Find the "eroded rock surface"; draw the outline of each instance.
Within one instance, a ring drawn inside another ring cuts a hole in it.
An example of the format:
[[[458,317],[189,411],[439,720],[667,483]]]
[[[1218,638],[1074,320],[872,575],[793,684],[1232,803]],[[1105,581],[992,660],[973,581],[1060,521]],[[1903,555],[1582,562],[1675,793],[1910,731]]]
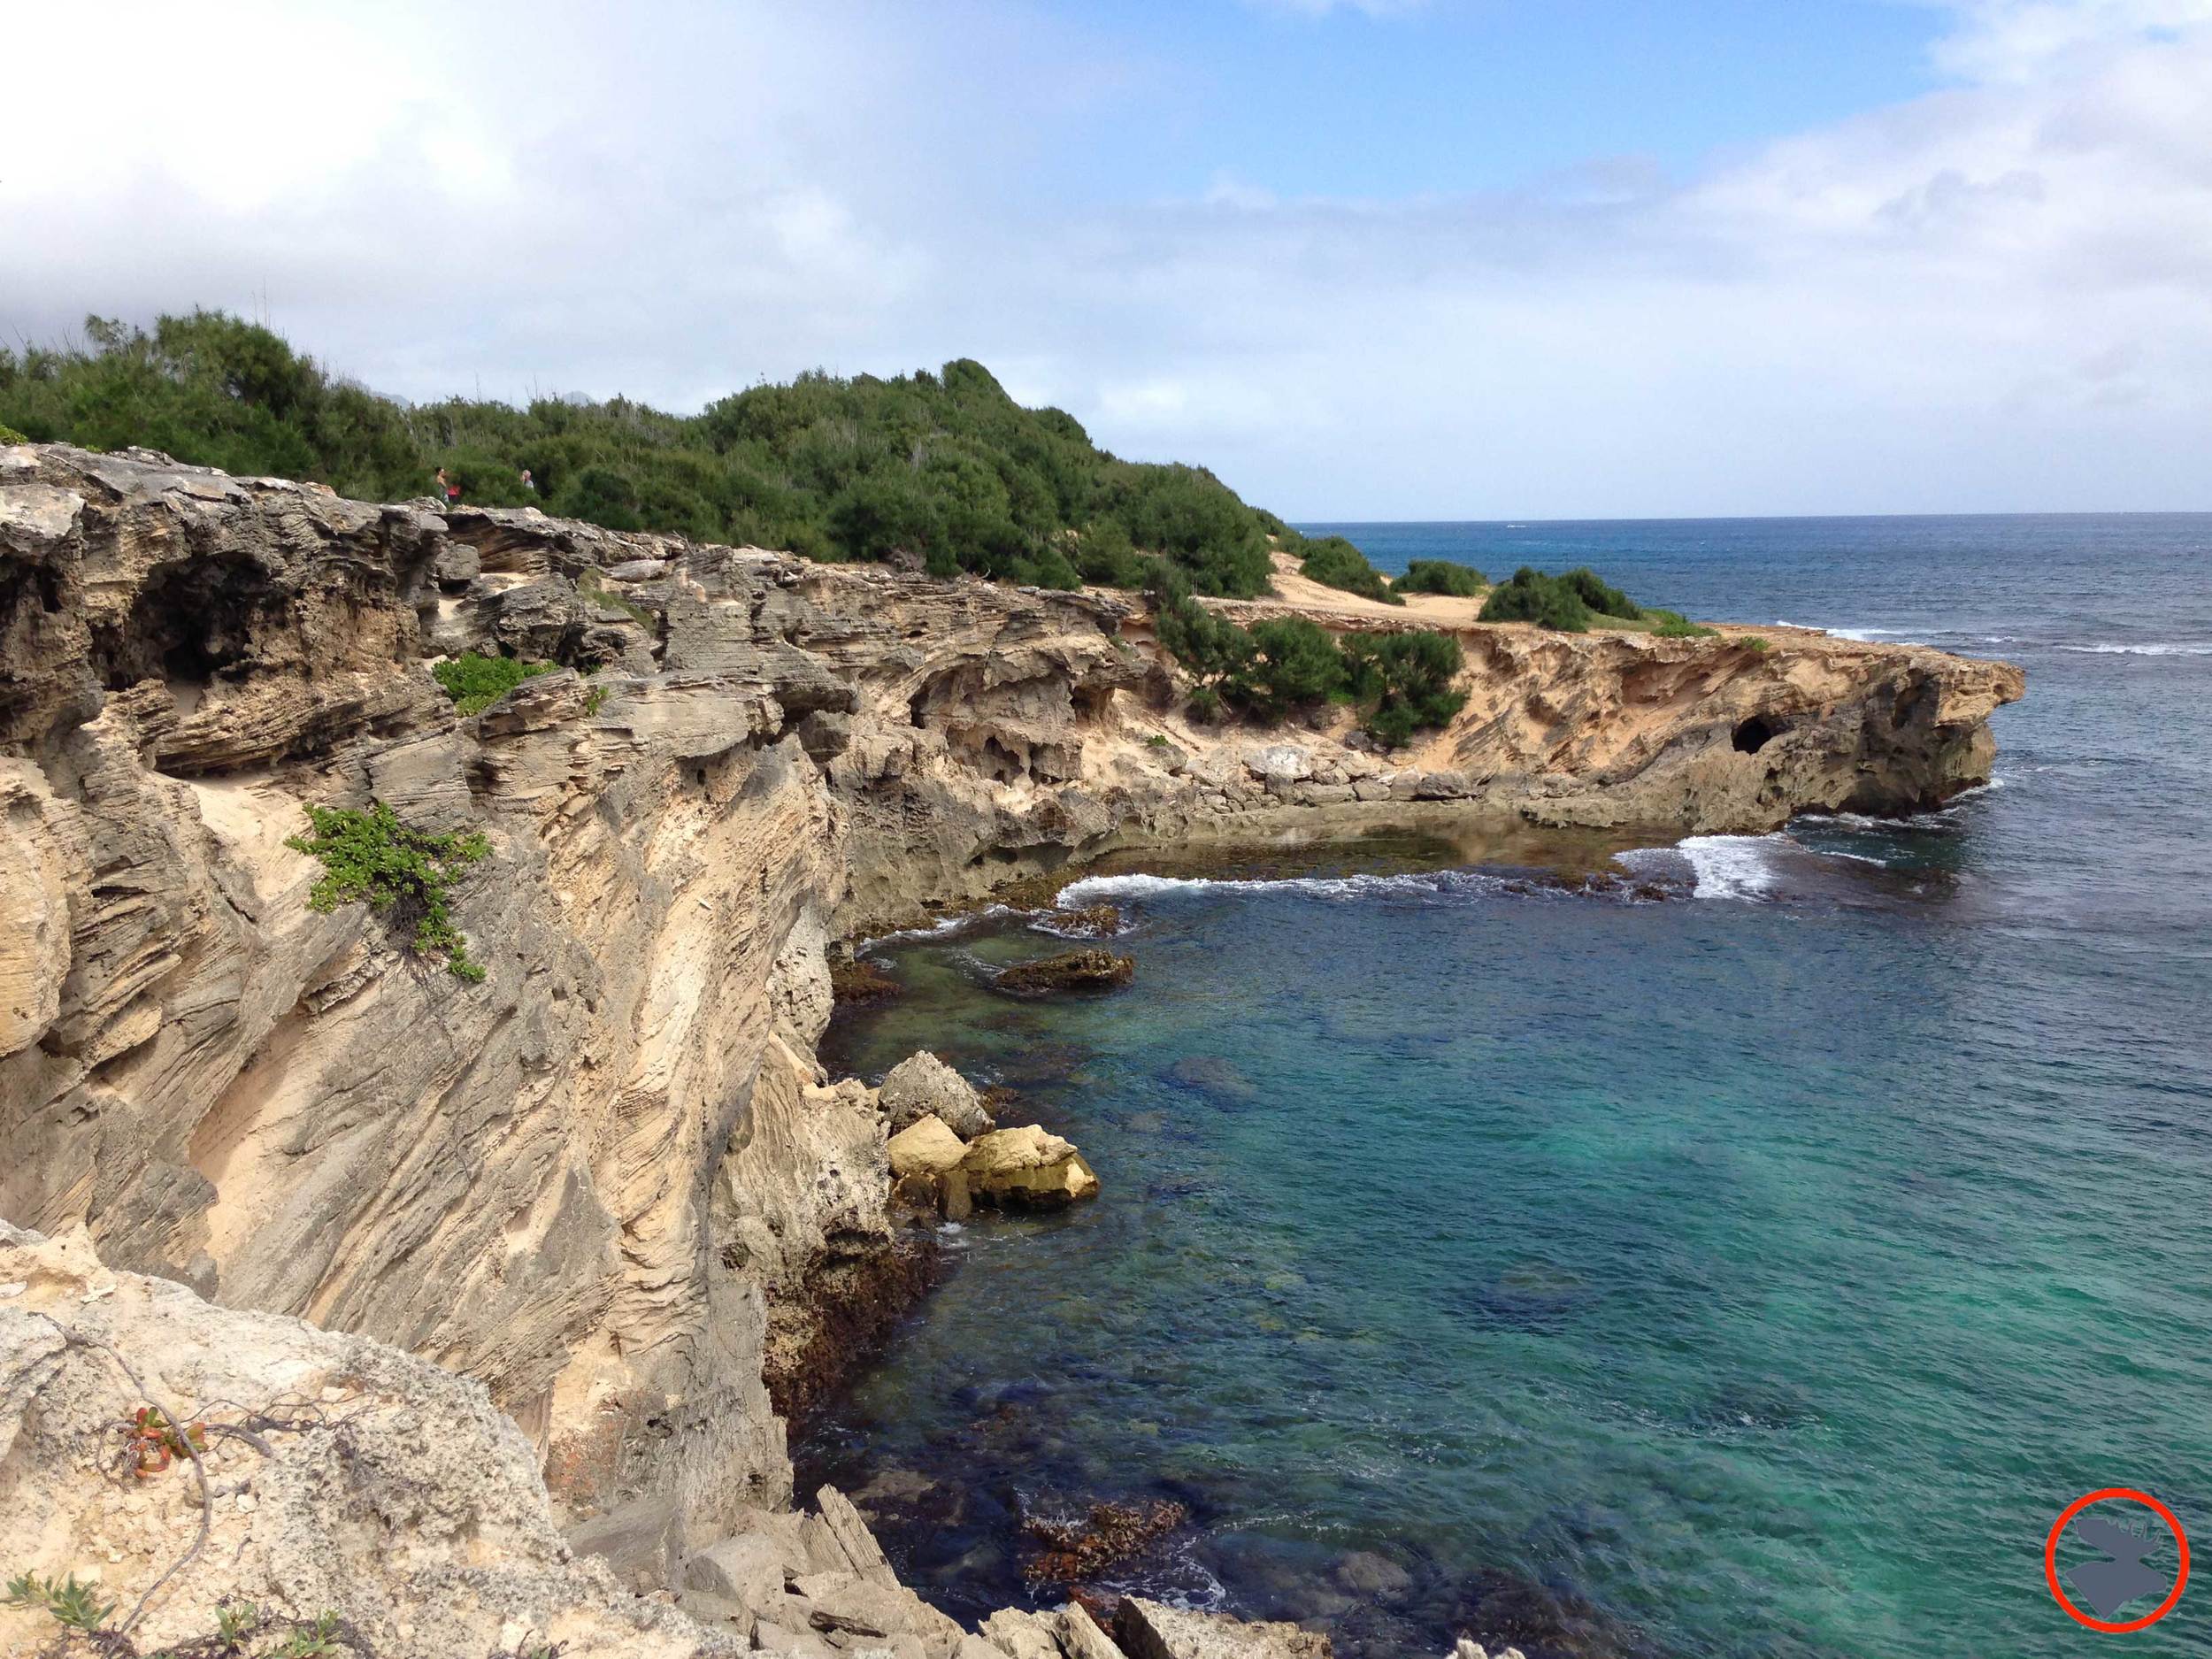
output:
[[[1171,710],[1171,678],[1126,597],[1040,593],[608,531],[518,511],[355,503],[311,485],[230,477],[150,454],[0,447],[0,1217],[50,1233],[82,1227],[107,1265],[174,1279],[211,1302],[380,1340],[476,1380],[543,1466],[559,1520],[657,1568],[791,1497],[777,1401],[798,1409],[925,1275],[894,1247],[886,1120],[868,1089],[824,1076],[813,1052],[837,991],[825,956],[833,937],[910,920],[1124,844],[1466,810],[1683,832],[1769,828],[1801,807],[1917,807],[1987,773],[1989,711],[2021,691],[2016,669],[1779,629],[1697,641],[1470,628],[1467,711],[1414,752],[1377,754],[1345,725],[1263,734],[1191,727]],[[307,908],[319,864],[289,847],[304,807],[381,803],[426,833],[481,832],[490,851],[456,887],[453,913],[488,977],[469,986],[424,961],[365,907]],[[471,719],[457,716],[429,664],[467,649],[554,664]],[[1068,1196],[1094,1178],[1071,1149],[1020,1168]]]

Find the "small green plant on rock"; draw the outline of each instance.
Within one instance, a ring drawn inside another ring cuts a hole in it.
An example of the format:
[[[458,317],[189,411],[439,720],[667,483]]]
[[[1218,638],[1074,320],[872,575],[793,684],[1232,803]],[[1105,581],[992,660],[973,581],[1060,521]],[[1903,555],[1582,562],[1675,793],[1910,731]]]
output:
[[[528,679],[555,672],[558,664],[499,656],[487,657],[472,651],[434,664],[433,674],[454,703],[457,712],[465,716],[478,714]]]
[[[98,1631],[117,1604],[112,1601],[103,1603],[98,1597],[98,1585],[81,1583],[73,1571],[60,1581],[27,1571],[9,1581],[4,1600],[7,1605],[42,1609],[66,1629],[88,1633]]]
[[[1710,627],[1691,621],[1677,611],[1645,606],[1643,612],[1645,618],[1654,623],[1652,633],[1655,637],[1673,638],[1712,637],[1717,631]]]
[[[238,1603],[220,1607],[218,1610],[218,1638],[227,1647],[238,1647],[261,1627],[262,1618],[257,1604]]]
[[[411,928],[413,948],[419,956],[444,958],[449,972],[471,983],[485,979],[485,968],[468,956],[465,939],[451,920],[448,894],[462,870],[488,855],[489,844],[480,831],[434,835],[403,825],[387,804],[377,802],[367,811],[306,806],[312,833],[290,837],[286,845],[319,859],[326,872],[310,892],[309,908],[326,914],[344,903],[360,902],[388,914],[396,925]]]
[[[12,427],[0,423],[0,445],[12,445],[23,444],[31,442],[26,435]]]
[[[608,695],[608,687],[603,685],[595,685],[588,690],[585,700],[585,711],[588,716],[595,715],[603,704]]]

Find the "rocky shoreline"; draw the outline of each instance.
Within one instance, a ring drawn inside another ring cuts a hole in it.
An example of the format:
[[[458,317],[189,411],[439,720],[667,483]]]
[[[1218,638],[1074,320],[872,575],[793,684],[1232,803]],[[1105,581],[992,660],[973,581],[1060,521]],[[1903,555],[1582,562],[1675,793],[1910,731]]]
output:
[[[329,1571],[288,1566],[283,1541],[163,1592],[160,1630],[189,1636],[223,1594],[266,1595],[306,1620],[334,1609],[380,1654],[512,1650],[558,1623],[569,1652],[723,1651],[664,1601],[705,1594],[685,1563],[728,1540],[790,1529],[784,1422],[846,1376],[927,1274],[895,1225],[892,1135],[881,1099],[815,1058],[833,998],[830,941],[899,926],[1124,849],[1476,818],[1670,834],[1770,827],[1808,805],[1882,811],[1927,803],[1987,774],[1989,712],[2021,692],[2016,669],[1777,629],[1763,641],[1470,629],[1467,710],[1414,752],[1379,753],[1340,718],[1272,733],[1194,726],[1127,595],[1045,594],[606,531],[535,513],[347,502],[311,485],[232,477],[150,454],[0,447],[0,1215],[17,1226],[14,1316],[111,1298],[146,1313],[137,1325],[85,1328],[177,1398],[278,1397],[306,1373],[404,1375],[379,1404],[434,1464],[405,1475],[433,1495],[403,1501],[326,1481],[297,1499],[310,1533],[365,1502],[386,1552],[480,1526],[469,1506],[497,1500],[508,1532],[434,1571],[365,1554]],[[4,1568],[56,1574],[96,1565],[135,1597],[162,1557],[119,1549],[74,1483],[115,1401],[80,1345],[50,1346],[33,1323],[12,1351],[0,1433],[36,1452],[6,1464]],[[358,810],[378,802],[419,833],[482,838],[481,863],[455,887],[453,911],[483,980],[441,972],[363,905],[311,908],[317,864],[291,845],[307,807]],[[978,1653],[910,1608],[897,1632],[823,1610],[876,1563],[849,1536],[842,1556],[785,1555],[774,1593],[810,1602],[800,1626],[745,1607],[759,1648]],[[428,669],[464,651],[552,665],[464,717]],[[1079,1156],[1026,1139],[964,1175],[1072,1194]],[[419,1604],[465,1555],[470,1573],[524,1570],[534,1586],[430,1615]],[[584,1548],[652,1582],[659,1612],[619,1607]],[[1038,1639],[1073,1659],[1110,1653],[1066,1617]],[[362,1455],[318,1423],[298,1430],[313,1460]],[[488,1459],[505,1471],[490,1494],[448,1490]],[[1154,1627],[1122,1651],[1198,1651]],[[982,1650],[1026,1659],[1047,1649],[1010,1633]],[[9,1640],[42,1628],[36,1612],[0,1610]],[[406,1402],[426,1389],[453,1403],[431,1421]]]

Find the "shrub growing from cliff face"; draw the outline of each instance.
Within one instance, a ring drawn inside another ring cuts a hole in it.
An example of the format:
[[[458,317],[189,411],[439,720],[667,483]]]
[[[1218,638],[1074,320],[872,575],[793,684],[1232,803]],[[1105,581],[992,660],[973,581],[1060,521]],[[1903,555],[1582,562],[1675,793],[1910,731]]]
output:
[[[488,657],[473,653],[465,653],[434,664],[432,673],[454,703],[457,712],[467,717],[480,712],[530,678],[555,672],[557,664],[504,657]]]
[[[1456,561],[1417,559],[1409,562],[1407,571],[1392,582],[1393,590],[1398,594],[1430,594],[1457,597],[1473,597],[1486,585],[1481,571]]]
[[[1325,629],[1304,618],[1286,618],[1258,621],[1248,631],[1252,651],[1246,666],[1232,683],[1231,693],[1234,700],[1263,719],[1279,719],[1298,708],[1321,702],[1346,683],[1346,664],[1333,637]]]
[[[1353,694],[1367,707],[1363,726],[1372,736],[1392,747],[1402,747],[1417,729],[1445,726],[1463,704],[1467,695],[1451,685],[1464,664],[1461,648],[1451,635],[1428,631],[1401,634],[1349,635],[1341,642]]]
[[[488,841],[479,832],[431,834],[403,825],[388,806],[378,801],[368,811],[305,806],[311,833],[288,838],[287,846],[319,859],[326,872],[310,891],[309,908],[326,914],[343,903],[364,902],[410,932],[412,949],[424,957],[443,958],[449,972],[467,981],[481,981],[487,970],[468,956],[465,937],[451,920],[449,892],[463,870],[488,854]]]

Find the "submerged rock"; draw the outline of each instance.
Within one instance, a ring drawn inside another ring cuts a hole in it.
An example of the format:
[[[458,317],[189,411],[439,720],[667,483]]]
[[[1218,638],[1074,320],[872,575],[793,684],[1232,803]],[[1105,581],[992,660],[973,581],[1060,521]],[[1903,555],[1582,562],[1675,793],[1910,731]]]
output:
[[[1064,990],[1110,988],[1130,983],[1134,975],[1134,960],[1102,949],[1088,949],[1064,953],[1008,967],[997,975],[995,982],[1000,988],[1020,993],[1035,994]]]
[[[1047,931],[1066,936],[1103,938],[1111,937],[1122,931],[1125,918],[1120,910],[1111,903],[1101,903],[1076,909],[1048,911],[1041,918],[1041,924]]]
[[[1097,1177],[1072,1143],[1033,1125],[985,1133],[969,1146],[957,1169],[973,1203],[1012,1209],[1049,1209],[1094,1196],[1101,1188]]]
[[[902,987],[874,964],[864,959],[833,960],[829,966],[829,979],[835,1002],[841,1005],[864,1004],[889,999],[901,994]]]
[[[995,1122],[979,1093],[956,1071],[928,1050],[920,1050],[894,1067],[886,1077],[880,1091],[881,1106],[895,1133],[902,1132],[925,1117],[933,1115],[961,1140],[971,1140],[993,1129]]]
[[[1084,1520],[1066,1523],[1033,1516],[1024,1521],[1024,1530],[1044,1548],[1024,1566],[1024,1577],[1034,1584],[1065,1584],[1095,1577],[1101,1571],[1134,1555],[1187,1521],[1189,1512],[1184,1504],[1163,1499],[1141,1505],[1105,1502],[1092,1505]]]

